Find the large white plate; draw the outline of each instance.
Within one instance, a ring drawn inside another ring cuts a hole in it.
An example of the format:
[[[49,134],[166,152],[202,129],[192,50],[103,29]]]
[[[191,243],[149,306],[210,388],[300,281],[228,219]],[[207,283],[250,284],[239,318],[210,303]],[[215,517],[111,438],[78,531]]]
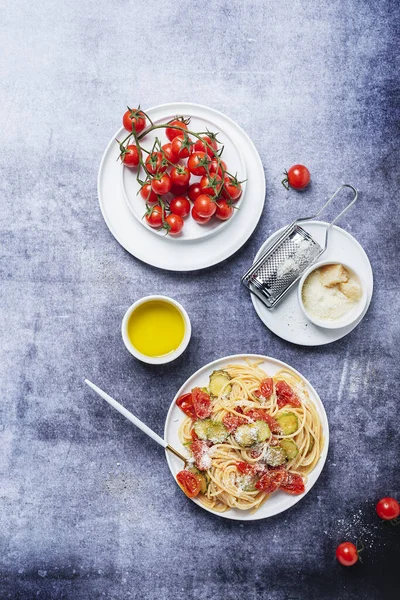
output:
[[[163,237],[172,244],[178,240],[183,241],[199,239],[219,232],[224,228],[231,225],[237,217],[239,210],[235,210],[230,220],[223,221],[213,218],[206,225],[200,225],[190,217],[186,218],[184,228],[178,237],[165,236],[165,230],[158,230],[151,228],[143,217],[145,210],[145,202],[138,193],[141,190],[136,178],[138,170],[124,167],[120,164],[122,191],[124,198],[137,221],[154,235]],[[243,203],[246,193],[246,182],[247,176],[245,164],[239,148],[233,143],[228,133],[220,127],[221,123],[216,122],[213,113],[207,120],[190,115],[184,114],[191,117],[189,129],[195,132],[204,132],[208,130],[218,134],[218,138],[221,142],[220,148],[224,146],[222,158],[228,165],[230,174],[236,175],[242,183],[242,196],[235,205],[237,209],[246,210],[248,200],[243,207]],[[144,147],[149,150],[153,147],[156,137],[162,140],[162,144],[169,142],[163,130],[155,130],[146,135],[143,141]],[[175,114],[166,112],[160,117],[152,122],[156,125],[167,122],[174,118]],[[201,177],[191,176],[191,183],[199,182]],[[119,133],[122,139],[127,133],[122,128]],[[173,199],[173,194],[168,194],[167,200]],[[141,174],[143,180],[145,176],[142,169]],[[187,160],[179,162],[184,165]]]
[[[176,400],[180,395],[190,392],[193,387],[206,385],[210,374],[217,369],[222,369],[229,364],[243,364],[246,359],[264,361],[259,366],[271,375],[285,367],[302,378],[307,387],[311,400],[315,405],[323,427],[324,445],[320,459],[313,471],[309,474],[305,493],[298,496],[293,496],[278,490],[253,514],[249,511],[243,511],[236,509],[232,509],[224,513],[220,513],[204,507],[196,498],[191,500],[209,512],[227,519],[253,521],[273,516],[290,508],[302,499],[310,490],[317,480],[323,468],[327,456],[329,441],[329,428],[325,409],[316,391],[303,376],[287,364],[275,359],[260,355],[244,354],[230,356],[214,361],[201,368],[188,379],[178,391],[168,411],[164,431],[164,439],[179,451],[186,455],[186,451],[180,441],[178,434],[179,425],[184,417],[182,412],[176,405]],[[176,475],[182,468],[182,461],[166,450],[166,458],[172,474],[176,479]]]
[[[214,109],[190,103],[173,103],[151,108],[148,112],[153,120],[157,120],[167,114],[190,115],[205,121],[212,121],[219,131],[224,131],[235,146],[241,150],[247,175],[246,189],[243,206],[228,225],[218,230],[218,234],[199,239],[183,241],[176,238],[173,243],[164,236],[156,236],[136,220],[124,199],[121,186],[121,165],[117,160],[119,152],[114,136],[108,145],[101,161],[98,178],[98,192],[100,207],[106,223],[112,234],[127,251],[144,262],[153,266],[174,271],[189,271],[206,268],[219,263],[229,257],[245,243],[255,229],[263,209],[265,197],[265,181],[263,167],[257,151],[247,134],[229,118]],[[246,203],[246,198],[251,198],[251,202]],[[120,135],[120,129],[115,135]]]
[[[298,302],[297,293],[298,283],[289,291],[287,295],[274,309],[270,310],[255,296],[251,294],[252,303],[258,315],[265,325],[280,338],[299,345],[308,346],[315,346],[327,344],[342,338],[355,328],[365,315],[370,304],[373,290],[373,278],[372,269],[368,258],[362,247],[351,234],[337,226],[333,226],[329,233],[327,250],[319,257],[321,261],[343,262],[353,269],[364,281],[367,291],[367,301],[364,311],[356,321],[350,325],[339,329],[325,329],[312,324],[304,315]],[[323,246],[327,223],[318,221],[310,221],[301,225]],[[285,228],[282,228],[270,236],[262,246],[255,257],[254,262],[258,259],[269,244],[273,243]]]

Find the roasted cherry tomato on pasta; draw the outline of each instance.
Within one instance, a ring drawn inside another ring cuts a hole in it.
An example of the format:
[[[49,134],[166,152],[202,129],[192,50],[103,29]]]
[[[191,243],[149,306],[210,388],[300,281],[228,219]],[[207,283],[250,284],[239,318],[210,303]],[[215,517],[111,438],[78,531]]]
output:
[[[286,176],[282,183],[286,189],[289,189],[289,186],[296,190],[302,190],[306,188],[310,181],[310,172],[304,165],[296,164],[287,171],[284,172]]]
[[[286,472],[286,477],[280,485],[280,488],[287,493],[293,495],[299,495],[305,492],[305,487],[304,482],[301,476],[295,473]]]
[[[128,107],[128,110],[124,113],[123,118],[123,125],[126,130],[130,132],[134,131],[139,134],[146,126],[146,118],[143,112],[138,109],[132,109]]]
[[[206,441],[198,440],[194,440],[191,445],[191,450],[195,461],[195,465],[200,471],[204,471],[208,470],[211,466],[210,445]]]
[[[176,401],[176,404],[185,414],[195,420],[196,416],[195,410],[193,405],[192,394],[190,393],[189,393],[181,395]]]
[[[210,416],[211,412],[211,403],[209,394],[205,392],[198,387],[194,387],[192,391],[192,400],[195,412],[198,419],[204,419]]]
[[[394,498],[390,497],[384,497],[378,501],[376,507],[376,511],[379,517],[384,520],[394,520],[398,518],[400,514],[400,506],[398,502]]]
[[[177,474],[176,479],[179,485],[187,497],[192,498],[196,497],[200,493],[201,487],[201,483],[200,478],[191,472],[187,470],[182,470]]]
[[[169,127],[166,128],[166,135],[168,139],[172,142],[175,137],[182,133],[182,130],[186,130],[188,129],[186,121],[182,118],[183,119],[178,119],[178,118],[173,120],[168,123]]]
[[[301,403],[298,397],[291,387],[284,381],[280,380],[275,384],[275,388],[277,399],[277,403],[279,408],[283,408],[285,405],[289,404],[294,407],[301,408]]]
[[[336,552],[336,557],[339,562],[344,566],[352,566],[358,561],[359,557],[359,553],[356,547],[353,543],[349,542],[343,542],[337,547]]]
[[[169,207],[172,213],[179,216],[183,218],[189,215],[190,211],[190,202],[186,197],[182,196],[177,196],[171,200]]]

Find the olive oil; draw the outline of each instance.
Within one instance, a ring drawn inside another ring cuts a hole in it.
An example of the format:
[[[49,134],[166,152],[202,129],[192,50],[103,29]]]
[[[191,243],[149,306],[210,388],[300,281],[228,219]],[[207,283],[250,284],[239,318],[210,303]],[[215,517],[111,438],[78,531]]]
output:
[[[173,304],[160,300],[151,300],[138,306],[131,315],[128,322],[128,336],[133,346],[142,354],[151,357],[157,357],[164,356],[173,352],[179,347],[183,340],[185,332],[185,325],[183,317],[180,311]]]

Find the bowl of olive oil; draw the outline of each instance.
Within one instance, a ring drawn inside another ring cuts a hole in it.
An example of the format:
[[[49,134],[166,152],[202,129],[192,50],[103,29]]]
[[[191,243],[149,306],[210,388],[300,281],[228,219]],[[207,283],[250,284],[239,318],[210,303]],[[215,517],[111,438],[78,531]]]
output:
[[[125,314],[122,323],[122,336],[125,346],[132,355],[141,361],[151,364],[164,364],[174,360],[183,353],[189,342],[191,335],[191,326],[189,317],[185,309],[174,299],[164,296],[147,296],[132,304]]]

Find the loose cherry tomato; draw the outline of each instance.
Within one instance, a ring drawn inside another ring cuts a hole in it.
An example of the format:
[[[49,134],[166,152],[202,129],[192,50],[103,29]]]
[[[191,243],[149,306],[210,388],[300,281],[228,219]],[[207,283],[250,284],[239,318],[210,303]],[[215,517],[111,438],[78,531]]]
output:
[[[187,135],[182,133],[178,133],[172,140],[172,150],[175,155],[180,159],[188,158],[191,153],[192,153],[193,149],[193,143]]]
[[[194,204],[194,208],[197,214],[204,218],[212,216],[216,211],[216,205],[208,194],[202,194],[197,197]]]
[[[212,217],[205,217],[207,218],[202,217],[198,214],[193,205],[191,212],[192,217],[197,223],[201,224],[205,224],[209,222],[211,218]]]
[[[400,514],[400,506],[398,502],[394,498],[390,497],[384,497],[378,501],[376,507],[376,511],[378,515],[381,519],[388,520],[392,520],[398,518]]]
[[[198,387],[194,387],[192,391],[192,398],[193,404],[197,418],[204,419],[210,416],[211,412],[211,403],[209,394],[205,392]]]
[[[336,552],[336,557],[339,562],[344,566],[351,566],[355,564],[359,559],[358,552],[356,547],[353,543],[349,542],[343,542],[337,547]]]
[[[148,182],[143,184],[141,188],[140,193],[143,199],[148,203],[154,203],[158,202],[158,198],[157,196],[152,189],[151,185],[152,184]]]
[[[168,164],[165,159],[161,152],[151,152],[146,159],[145,164],[147,171],[152,175],[159,173],[165,172],[168,166]]]
[[[182,217],[176,214],[170,213],[166,218],[165,220],[167,228],[169,235],[173,236],[179,234],[182,229],[184,225],[184,221],[183,221]]]
[[[123,125],[126,130],[130,132],[135,131],[139,133],[143,130],[146,124],[146,118],[143,112],[138,109],[130,109],[128,106],[128,110],[124,113],[123,118]]]
[[[304,493],[305,489],[304,482],[301,476],[297,474],[287,472],[286,477],[280,486],[282,490],[289,494],[294,495],[298,495]]]
[[[194,202],[198,196],[202,193],[199,183],[194,183],[189,186],[188,194],[191,201]]]
[[[170,174],[172,184],[181,188],[184,188],[188,186],[190,179],[190,174],[188,168],[184,166],[179,165],[172,168]]]
[[[179,160],[177,156],[174,153],[172,149],[172,145],[171,143],[167,143],[162,146],[162,151],[164,154],[167,160],[174,164]]]
[[[292,406],[297,408],[301,407],[301,403],[299,399],[295,393],[289,385],[284,381],[278,381],[275,385],[275,389],[277,397],[277,402],[279,409],[283,408],[286,404],[290,404]]]
[[[163,195],[168,193],[171,189],[171,184],[172,186],[171,180],[168,174],[164,173],[155,175],[151,182],[151,186],[154,192],[159,195]]]
[[[226,200],[217,200],[217,206],[215,214],[216,218],[217,218],[222,221],[228,220],[232,216],[234,211],[233,207],[229,204],[228,204]]]
[[[196,419],[196,416],[194,408],[192,399],[192,395],[191,393],[187,393],[180,396],[176,401],[176,405],[187,415],[193,419]]]
[[[191,449],[195,462],[196,467],[201,471],[204,471],[210,468],[211,464],[211,458],[209,454],[209,449],[210,447],[208,442],[200,440],[194,440],[191,445]]]
[[[172,213],[181,217],[186,217],[190,212],[190,202],[186,197],[182,196],[177,196],[171,200],[169,207]]]
[[[156,229],[161,227],[163,223],[163,214],[161,206],[157,205],[156,204],[145,216],[146,220],[150,227],[155,228],[157,228]]]
[[[227,171],[227,167],[226,163],[222,160],[213,159],[209,165],[209,173],[210,175],[214,175],[216,173],[222,177],[223,176],[225,171]]]
[[[128,167],[136,167],[139,163],[139,154],[138,149],[136,145],[128,145],[121,153],[121,159],[124,164]]]
[[[242,193],[242,189],[241,184],[236,177],[232,177],[225,174],[224,181],[224,185],[223,189],[222,194],[227,200],[233,201],[237,201],[240,197]]]
[[[202,176],[206,174],[206,168],[209,162],[209,156],[204,152],[200,151],[196,151],[191,154],[188,160],[188,168],[191,174],[198,176]]]
[[[285,171],[286,178],[281,182],[288,190],[290,185],[294,189],[298,190],[302,190],[306,188],[310,181],[310,172],[304,165],[296,164],[287,171]]]
[[[186,122],[182,119],[174,119],[168,123],[171,126],[166,128],[166,135],[168,139],[172,142],[175,137],[181,133],[180,129],[181,130],[187,130],[188,128]],[[179,129],[175,128],[179,126]]]
[[[187,497],[192,498],[196,497],[200,493],[201,485],[200,479],[193,473],[187,470],[182,470],[177,474],[176,478],[179,485]]]
[[[209,195],[214,197],[218,196],[222,188],[222,178],[217,174],[211,175],[205,175],[201,178],[200,183],[201,193]]]
[[[218,149],[218,145],[216,141],[214,136],[205,135],[201,137],[201,140],[197,140],[195,144],[195,150],[198,151],[206,152],[212,159],[215,155],[215,153]]]

